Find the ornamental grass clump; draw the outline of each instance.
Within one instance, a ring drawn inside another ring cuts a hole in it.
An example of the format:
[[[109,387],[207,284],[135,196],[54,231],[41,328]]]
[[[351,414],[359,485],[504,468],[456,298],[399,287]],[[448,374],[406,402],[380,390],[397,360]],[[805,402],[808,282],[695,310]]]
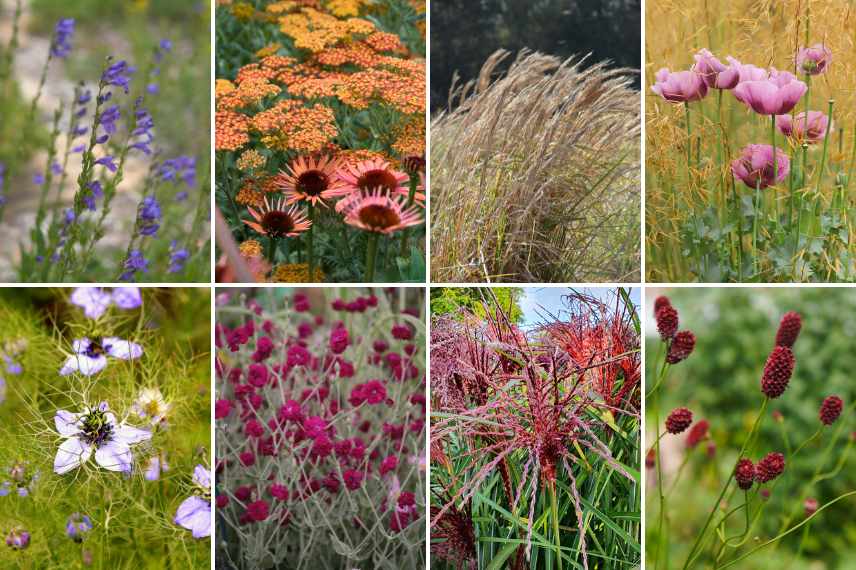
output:
[[[9,548],[0,548],[0,568],[119,568],[143,563],[163,569],[171,565],[202,570],[210,567],[211,494],[205,483],[210,472],[210,357],[210,297],[203,291],[122,288],[112,289],[41,290],[32,294],[0,292],[0,336],[6,356],[4,374],[10,389],[0,408],[0,531]]]
[[[669,340],[659,340],[660,350],[654,365],[657,371],[656,383],[646,396],[657,430],[656,438],[648,451],[650,460],[646,465],[654,488],[647,511],[648,519],[647,562],[650,568],[713,568],[742,567],[746,559],[767,547],[774,551],[781,540],[798,531],[802,533],[797,558],[810,541],[810,521],[832,505],[856,494],[850,490],[819,506],[816,499],[810,510],[806,501],[816,490],[817,483],[838,473],[846,460],[847,453],[843,453],[836,469],[821,476],[830,452],[840,447],[838,433],[830,434],[825,452],[808,459],[816,470],[809,480],[794,479],[799,476],[791,473],[798,459],[816,451],[816,442],[825,436],[844,411],[844,402],[839,396],[828,396],[819,404],[820,412],[811,411],[814,433],[802,441],[792,442],[791,425],[794,421],[777,410],[769,412],[770,402],[789,397],[786,390],[795,376],[800,332],[805,323],[799,313],[791,311],[782,316],[766,363],[756,362],[756,369],[762,380],[751,393],[743,393],[740,398],[759,401],[759,410],[745,416],[742,430],[736,437],[741,446],[739,451],[716,450],[717,455],[693,453],[703,438],[715,445],[723,430],[703,419],[690,427],[684,446],[677,447],[670,440],[687,429],[693,419],[689,408],[679,407],[671,412],[663,425],[659,424],[660,404],[671,365],[667,355],[670,351]],[[695,497],[704,497],[709,483],[720,490],[715,501],[700,511],[706,518],[697,521],[672,505],[681,492],[673,493],[681,485]],[[762,425],[769,414],[777,425],[782,439],[772,439]],[[672,304],[664,297],[659,297],[654,304],[658,320]],[[729,369],[718,369],[724,382],[730,381]],[[713,461],[720,455],[724,456],[724,470]],[[782,526],[768,535],[770,521]],[[689,464],[695,476],[682,478]],[[679,456],[680,466],[675,470],[672,459]],[[779,486],[783,482],[790,490],[784,493]],[[692,354],[693,359],[705,358],[705,354]],[[681,380],[692,383],[692,376]]]
[[[764,9],[750,10],[739,2],[693,0],[681,6],[680,17],[672,0],[657,0],[647,3],[648,22],[666,26],[647,48],[649,77],[653,76],[647,103],[646,215],[648,279],[658,282],[853,282],[856,278],[856,246],[853,242],[853,181],[856,164],[856,98],[852,89],[856,72],[856,50],[849,32],[852,7],[847,0],[791,0],[764,3]],[[681,71],[672,71],[663,65],[677,66]]]
[[[468,312],[434,317],[431,330],[432,406],[431,453],[431,509],[432,563],[442,568],[596,568],[605,563],[633,567],[641,558],[638,518],[639,500],[638,443],[640,387],[639,329],[634,307],[623,289],[599,298],[569,293],[565,310],[526,332],[514,324],[496,302],[484,305],[484,318]]]
[[[218,532],[218,557],[234,568],[328,569],[423,568],[425,563],[425,327],[421,290],[403,288],[378,292],[350,289],[334,300],[331,289],[302,290],[285,298],[273,295],[247,299],[223,291],[217,315],[218,397],[215,407],[217,456],[216,489]]]
[[[30,97],[15,139],[21,141],[12,149],[0,148],[0,220],[20,224],[20,220],[3,220],[4,215],[22,217],[21,206],[33,195],[34,220],[27,220],[25,231],[13,238],[20,246],[3,252],[10,274],[3,280],[24,282],[207,281],[210,272],[208,219],[210,206],[207,175],[197,176],[197,158],[184,150],[198,145],[191,127],[181,139],[162,123],[175,120],[180,111],[167,109],[161,89],[171,92],[187,73],[185,55],[192,43],[188,37],[174,45],[171,40],[149,41],[150,47],[143,59],[133,63],[117,53],[104,59],[98,72],[70,83],[71,60],[91,58],[78,44],[80,34],[92,33],[91,29],[80,30],[75,19],[63,18],[55,25],[34,95]],[[20,52],[22,0],[16,0],[12,35],[0,61],[0,122],[7,123],[7,115],[17,115],[12,106],[26,80],[16,75],[16,57],[32,57]]]
[[[222,219],[216,230],[222,253],[217,281],[322,282],[424,282],[425,154],[425,2],[420,0],[378,0],[342,2],[266,2],[223,4],[217,7],[217,68],[215,120],[218,182],[215,195]]]
[[[521,51],[501,78],[493,77],[509,53],[500,49],[486,61],[478,78],[451,89],[447,110],[432,118],[432,279],[441,282],[501,282],[626,281],[639,274],[639,94],[632,89],[631,69],[609,69],[605,63],[588,65],[583,58],[561,59],[538,53]]]

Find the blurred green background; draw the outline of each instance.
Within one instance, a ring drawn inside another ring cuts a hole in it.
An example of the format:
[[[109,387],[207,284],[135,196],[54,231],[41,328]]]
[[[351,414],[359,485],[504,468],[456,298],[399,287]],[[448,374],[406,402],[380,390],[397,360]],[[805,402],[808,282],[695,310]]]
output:
[[[672,564],[680,566],[732,467],[761,404],[760,379],[766,358],[773,347],[779,320],[786,311],[797,311],[803,316],[803,329],[793,349],[798,363],[785,395],[770,402],[753,459],[774,450],[786,454],[786,470],[743,552],[754,546],[755,535],[763,541],[776,536],[784,518],[796,508],[795,522],[803,521],[802,495],[832,438],[839,435],[821,472],[831,471],[841,459],[847,462],[836,476],[817,484],[807,493],[823,504],[844,493],[856,489],[856,453],[851,453],[850,435],[856,428],[851,406],[856,396],[856,351],[853,343],[856,338],[856,290],[841,288],[760,289],[756,288],[680,288],[646,290],[646,390],[651,390],[661,344],[651,312],[656,295],[666,294],[680,314],[680,329],[691,329],[698,338],[694,353],[685,361],[672,367],[666,383],[661,388],[660,422],[674,407],[687,406],[694,412],[694,420],[707,418],[717,450],[713,461],[706,456],[703,443],[692,457],[670,499]],[[801,557],[795,560],[802,535],[800,530],[787,537],[777,548],[768,547],[735,567],[748,569],[781,568],[856,569],[856,499],[848,498],[830,507],[813,520]],[[827,428],[791,462],[787,456],[784,432],[794,448],[819,429],[818,411],[823,398],[833,393],[844,399],[846,409],[836,424]],[[684,449],[682,436],[664,437],[664,485],[671,485],[668,454],[673,453],[672,466],[680,463]],[[656,511],[655,473],[648,469],[648,545],[653,544],[656,527],[649,514]],[[654,401],[647,399],[648,446],[653,441]],[[742,531],[742,516],[734,518],[731,535]],[[781,413],[784,421],[777,423],[772,417],[773,410]],[[740,504],[736,495],[732,507]]]

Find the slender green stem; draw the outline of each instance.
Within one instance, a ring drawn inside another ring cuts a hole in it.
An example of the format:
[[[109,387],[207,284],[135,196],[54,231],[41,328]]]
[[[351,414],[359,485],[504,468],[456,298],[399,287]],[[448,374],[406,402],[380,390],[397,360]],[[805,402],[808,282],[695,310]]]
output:
[[[365,275],[364,280],[367,283],[372,283],[374,279],[375,261],[378,242],[378,234],[374,232],[370,232],[368,237],[366,259]]]
[[[315,268],[314,245],[315,219],[315,209],[313,204],[309,201],[308,210],[308,217],[310,222],[310,226],[307,235],[308,262],[309,278],[310,283],[315,281]]]
[[[758,220],[762,212],[760,190],[760,176],[756,184],[756,188],[754,200],[753,231],[752,245],[753,251],[752,251],[754,271],[756,276],[760,275],[759,257],[757,249],[758,229],[759,224]]]
[[[269,236],[268,239],[266,258],[273,265],[275,261],[276,249],[276,240],[273,236]]]

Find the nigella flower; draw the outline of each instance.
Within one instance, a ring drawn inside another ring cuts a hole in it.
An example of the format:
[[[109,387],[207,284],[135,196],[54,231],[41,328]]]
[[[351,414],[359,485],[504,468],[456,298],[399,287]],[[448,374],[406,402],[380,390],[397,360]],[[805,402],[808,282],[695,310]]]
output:
[[[157,388],[145,388],[140,392],[136,401],[132,406],[132,411],[137,414],[140,418],[148,421],[152,426],[156,426],[165,422],[171,406],[164,398],[162,392]]]
[[[25,530],[15,528],[10,531],[5,540],[7,546],[15,550],[22,550],[28,548],[30,541],[30,533]]]
[[[37,482],[40,478],[40,470],[29,471],[27,464],[22,462],[17,462],[10,467],[7,472],[9,479],[0,484],[0,498],[14,493],[21,497],[28,497],[33,491]]]
[[[63,377],[76,371],[86,376],[91,376],[103,370],[107,364],[107,356],[124,360],[138,359],[143,353],[142,347],[138,344],[115,337],[104,337],[99,340],[91,340],[87,338],[75,340],[72,345],[75,354],[69,356],[59,372]]]
[[[106,402],[102,402],[93,408],[86,407],[83,412],[76,414],[63,410],[58,410],[54,419],[57,432],[65,439],[58,449],[54,464],[54,470],[56,474],[62,475],[85,464],[94,453],[96,463],[101,467],[110,471],[129,473],[133,465],[132,445],[149,440],[152,435],[150,431],[139,429],[118,421]]]
[[[159,222],[162,214],[159,203],[154,196],[147,196],[139,206],[140,234],[147,236],[155,236],[160,226]]]
[[[197,487],[195,494],[181,503],[174,519],[174,523],[192,531],[192,537],[199,539],[210,536],[212,522],[210,497],[211,491],[210,478],[211,472],[200,464],[194,468],[193,481]]]
[[[134,73],[135,69],[127,64],[125,60],[121,60],[112,64],[103,72],[101,80],[105,85],[110,85],[122,88],[126,94],[129,92],[130,76]]]
[[[72,47],[70,43],[74,34],[75,26],[75,21],[72,17],[67,19],[61,19],[56,23],[53,39],[51,46],[51,55],[58,58],[64,58],[68,56],[71,51]]]
[[[129,281],[133,280],[137,272],[148,272],[148,262],[139,249],[133,249],[126,259],[123,266],[125,270],[123,274],[120,276],[120,280],[125,281]]]
[[[66,532],[67,536],[77,543],[81,543],[89,532],[94,528],[90,518],[86,515],[82,515],[79,513],[73,513],[68,519],[66,525]]]
[[[103,157],[96,160],[95,163],[97,165],[101,165],[105,167],[112,172],[116,172],[118,168],[114,161],[114,156],[107,155]]]
[[[184,269],[184,265],[190,256],[189,251],[185,248],[178,248],[176,240],[172,240],[170,246],[170,260],[168,269],[168,273],[178,273]]]
[[[145,479],[149,481],[155,481],[159,480],[162,473],[169,471],[170,467],[166,460],[165,454],[160,454],[152,456],[149,460],[146,468],[144,474]]]
[[[196,159],[191,156],[182,155],[172,159],[168,159],[164,161],[159,170],[159,175],[162,182],[182,182],[192,189],[196,184]]]
[[[138,287],[117,287],[111,292],[107,292],[99,287],[79,287],[74,290],[70,297],[70,302],[83,308],[86,317],[92,319],[99,319],[113,303],[121,309],[134,309],[142,305],[142,297]]]

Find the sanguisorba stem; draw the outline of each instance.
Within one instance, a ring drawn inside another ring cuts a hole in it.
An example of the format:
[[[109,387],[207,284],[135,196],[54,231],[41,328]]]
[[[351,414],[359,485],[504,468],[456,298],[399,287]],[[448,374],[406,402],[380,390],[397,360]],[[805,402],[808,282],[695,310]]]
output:
[[[370,232],[368,238],[367,244],[366,261],[365,274],[364,281],[367,283],[372,283],[374,279],[375,260],[376,256],[378,241],[378,234],[374,232]]]
[[[713,518],[718,511],[721,502],[734,478],[734,471],[739,460],[743,458],[749,444],[753,440],[756,433],[759,428],[770,399],[765,397],[750,432],[744,442],[735,462],[735,464],[730,471],[729,476],[718,498],[711,509],[704,525],[698,534],[686,561],[683,566],[684,570],[690,567],[701,551],[702,542]]]

